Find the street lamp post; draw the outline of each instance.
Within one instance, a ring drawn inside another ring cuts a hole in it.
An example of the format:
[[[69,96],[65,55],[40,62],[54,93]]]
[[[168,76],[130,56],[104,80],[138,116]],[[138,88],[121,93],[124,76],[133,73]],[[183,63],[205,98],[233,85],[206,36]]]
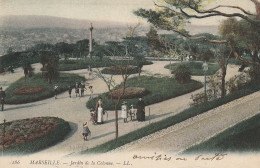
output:
[[[4,155],[4,151],[5,137],[5,128],[6,122],[4,112],[0,112],[0,120],[2,121],[3,118],[3,127],[2,140],[2,157]]]
[[[203,67],[204,75],[204,98],[206,103],[207,99],[206,86],[207,82],[206,81],[206,77],[207,73],[206,75],[208,69],[208,65],[206,61],[205,61],[202,66]]]

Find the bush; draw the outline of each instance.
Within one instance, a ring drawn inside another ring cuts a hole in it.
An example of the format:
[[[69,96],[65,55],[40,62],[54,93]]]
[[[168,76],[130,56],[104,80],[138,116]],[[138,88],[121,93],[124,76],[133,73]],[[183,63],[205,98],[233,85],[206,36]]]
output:
[[[183,64],[187,66],[190,70],[191,71],[191,75],[200,76],[204,76],[204,72],[202,68],[202,64],[204,63],[200,62],[181,62],[179,63],[175,63],[166,65],[165,68],[172,70],[174,70],[178,65]],[[210,63],[209,62],[208,67],[207,75],[212,75],[216,73],[220,68],[218,64],[214,63]]]
[[[125,88],[125,90],[124,95],[120,98],[125,99],[139,98],[142,97],[150,93],[144,88],[134,87],[127,87],[129,88]],[[113,96],[112,97],[113,99],[117,99],[121,94],[122,96],[123,90],[123,88],[119,89],[118,89],[110,93],[109,92],[109,97]]]
[[[180,83],[185,83],[190,82],[191,78],[191,72],[189,68],[185,65],[184,64],[180,64],[172,71],[172,75],[173,74],[175,75],[175,79]]]
[[[101,73],[106,74],[120,75],[123,74],[135,74],[139,72],[139,71],[138,67],[128,66],[114,66],[110,67],[107,67],[102,70]]]

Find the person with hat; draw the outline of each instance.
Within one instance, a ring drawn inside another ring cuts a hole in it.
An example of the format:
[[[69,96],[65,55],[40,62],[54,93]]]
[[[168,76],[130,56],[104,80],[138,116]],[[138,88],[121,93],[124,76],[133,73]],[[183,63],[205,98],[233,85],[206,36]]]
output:
[[[89,86],[89,89],[90,95],[89,99],[92,99],[93,97],[93,86]]]
[[[5,95],[6,97],[5,90],[4,92],[1,86],[0,89],[0,97],[1,109],[3,112],[4,108],[4,101]]]
[[[75,89],[76,98],[78,95],[79,97],[79,86],[78,82],[76,82]]]
[[[95,110],[96,114],[96,118],[97,124],[103,124],[103,104],[101,96],[98,100],[98,102],[96,104]]]
[[[138,121],[145,121],[145,104],[143,100],[141,99],[143,98],[139,98],[137,105],[137,112],[136,116]]]
[[[123,102],[121,108],[121,116],[124,120],[124,123],[127,123],[128,114],[127,113],[128,109],[127,111],[127,102]]]
[[[130,109],[129,112],[131,119],[132,121],[136,116],[136,109],[135,109],[133,104],[132,104]]]
[[[86,88],[85,85],[85,84],[82,80],[80,85],[81,95],[79,96],[83,97],[84,96],[84,92]]]
[[[83,131],[82,136],[83,134],[84,141],[87,141],[87,137],[92,134],[91,133],[91,132],[88,126],[88,122],[85,122],[83,125]]]

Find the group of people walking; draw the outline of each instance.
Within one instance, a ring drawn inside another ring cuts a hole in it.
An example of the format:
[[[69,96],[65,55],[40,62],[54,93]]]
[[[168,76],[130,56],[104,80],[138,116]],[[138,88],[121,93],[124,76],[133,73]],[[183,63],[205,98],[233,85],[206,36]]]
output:
[[[122,103],[121,110],[121,116],[124,120],[124,123],[127,123],[128,115],[130,115],[131,120],[135,117],[137,121],[145,121],[145,104],[143,100],[141,99],[143,98],[139,98],[138,102],[137,103],[137,109],[135,109],[133,104],[132,104],[130,109],[128,109],[128,106],[126,101]]]
[[[69,97],[71,98],[73,88],[75,88],[75,96],[78,97],[84,97],[85,90],[86,92],[87,90],[86,85],[82,80],[81,84],[80,82],[75,82],[77,83],[73,86],[69,86],[68,89]],[[89,87],[89,95],[90,97],[88,98],[92,99],[93,97],[93,86],[89,86],[88,89]],[[58,90],[59,86],[57,85],[54,86],[55,99],[57,99]]]

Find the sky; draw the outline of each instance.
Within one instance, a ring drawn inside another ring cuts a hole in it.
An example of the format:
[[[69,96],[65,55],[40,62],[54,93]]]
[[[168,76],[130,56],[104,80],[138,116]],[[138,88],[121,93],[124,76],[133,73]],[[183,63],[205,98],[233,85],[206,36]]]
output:
[[[43,15],[61,17],[68,18],[83,19],[101,21],[113,21],[129,23],[141,22],[145,22],[145,21],[135,16],[132,11],[142,7],[147,9],[151,8],[154,9],[153,1],[159,1],[157,0],[0,0],[0,16],[7,15]],[[217,4],[209,4],[212,6],[219,4],[236,5],[240,6],[250,11],[254,11],[252,3],[247,0],[217,0]],[[193,20],[192,23],[199,25],[217,25],[221,20],[221,18],[215,17],[216,18],[204,19],[203,21],[199,20]],[[229,12],[234,12],[233,10]]]

